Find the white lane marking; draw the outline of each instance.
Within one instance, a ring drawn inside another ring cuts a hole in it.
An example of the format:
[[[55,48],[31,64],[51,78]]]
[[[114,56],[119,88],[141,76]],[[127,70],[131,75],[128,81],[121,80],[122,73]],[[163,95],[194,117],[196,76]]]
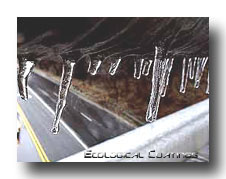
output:
[[[92,119],[85,115],[84,113],[80,112],[81,115],[91,122],[92,122]]]
[[[88,147],[80,138],[77,133],[73,130],[62,120],[60,120],[61,124],[65,127],[74,138],[76,138],[77,141],[86,149],[88,149]],[[51,113],[54,115],[55,115],[55,113],[49,105],[44,102],[42,98],[40,98],[38,94],[35,92],[29,87],[28,88],[37,99],[46,107],[46,110],[47,108],[50,112]]]
[[[46,96],[50,98],[50,95],[46,92],[40,88],[37,89]]]
[[[32,97],[29,93],[28,95],[28,99],[31,99]],[[18,93],[17,92],[17,97],[21,98],[20,94]]]

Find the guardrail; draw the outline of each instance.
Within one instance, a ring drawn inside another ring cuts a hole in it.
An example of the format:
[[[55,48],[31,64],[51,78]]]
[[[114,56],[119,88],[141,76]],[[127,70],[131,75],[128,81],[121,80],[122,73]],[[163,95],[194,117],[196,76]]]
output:
[[[62,160],[59,162],[180,162],[186,160],[186,158],[194,157],[197,155],[196,152],[209,143],[209,99],[205,100],[157,120],[156,122],[147,124],[124,134],[99,144]]]

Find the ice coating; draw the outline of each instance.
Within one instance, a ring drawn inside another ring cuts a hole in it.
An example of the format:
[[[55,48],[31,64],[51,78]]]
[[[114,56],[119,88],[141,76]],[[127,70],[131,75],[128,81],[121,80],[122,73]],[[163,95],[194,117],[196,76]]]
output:
[[[163,65],[166,63],[166,59],[164,59],[163,52],[163,48],[161,47],[157,47],[156,45],[155,49],[155,53],[153,69],[152,81],[152,85],[151,94],[147,110],[146,115],[146,121],[149,122],[153,122],[157,119],[157,115],[160,101],[163,84],[162,82],[164,81],[163,78],[163,74],[165,70],[166,65]]]
[[[28,98],[28,92],[27,88],[28,78],[32,70],[35,65],[34,61],[29,61],[25,58],[18,60],[19,62],[19,66],[17,78],[18,82],[19,93],[21,98],[24,100],[27,100]]]
[[[144,76],[148,76],[150,71],[151,66],[153,61],[151,60],[145,60],[144,63],[142,73]]]
[[[87,72],[91,74],[92,75],[96,75],[97,72],[102,62],[101,60],[97,59],[93,59],[89,58],[89,64]]]
[[[162,86],[161,97],[165,97],[167,88],[169,83],[169,79],[173,64],[174,60],[174,58],[167,58],[169,59],[165,59],[165,67],[163,73],[162,82]]]
[[[111,75],[115,75],[116,72],[121,61],[121,58],[116,58],[112,60],[111,63],[109,70],[109,74]]]
[[[197,61],[197,65],[195,77],[195,81],[194,86],[195,88],[199,88],[201,79],[204,71],[205,66],[208,60],[208,57],[204,57],[202,58],[198,58]]]
[[[209,71],[208,71],[207,84],[206,90],[206,94],[209,94]]]
[[[143,59],[137,58],[135,58],[134,61],[134,78],[136,79],[140,79],[143,66],[144,59],[142,58]]]
[[[63,64],[62,74],[60,84],[58,96],[58,100],[57,102],[55,114],[55,118],[53,122],[53,126],[51,130],[52,133],[54,134],[58,134],[59,130],[59,124],[60,120],[63,110],[65,107],[66,103],[66,99],[67,95],[71,82],[72,78],[73,68],[75,64],[75,62],[72,62],[68,60],[65,60]]]

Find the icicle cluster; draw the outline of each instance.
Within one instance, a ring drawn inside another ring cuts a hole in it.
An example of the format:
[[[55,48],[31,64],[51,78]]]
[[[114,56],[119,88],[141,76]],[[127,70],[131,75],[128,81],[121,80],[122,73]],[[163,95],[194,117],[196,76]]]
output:
[[[188,79],[194,79],[194,86],[195,88],[199,88],[201,79],[202,78],[205,67],[208,60],[208,57],[202,57],[204,58],[199,57],[195,57],[192,63],[192,58],[189,58],[188,61],[185,57],[183,60],[182,69],[181,83],[180,88],[180,92],[185,94],[187,85],[188,77],[190,78]],[[209,94],[209,71],[208,73],[207,85],[206,94]]]
[[[155,54],[153,70],[152,79],[152,86],[150,99],[147,110],[146,115],[146,121],[148,122],[152,122],[156,120],[157,118],[158,111],[161,97],[164,97],[166,93],[166,91],[169,81],[170,74],[172,67],[174,59],[165,59],[163,53],[163,49],[162,51],[161,47],[155,47]]]
[[[161,97],[165,97],[174,60],[174,58],[166,58],[164,53],[162,47],[156,46],[154,60],[149,58],[137,57],[134,60],[134,79],[140,79],[142,75],[147,76],[150,74],[151,67],[153,63],[152,80],[152,86],[149,103],[146,114],[146,121],[151,122],[156,121]],[[61,116],[66,104],[66,99],[69,88],[71,83],[73,70],[75,64],[76,63],[66,59],[63,63],[63,70],[59,89],[58,100],[56,107],[55,117],[51,131],[53,134],[57,134],[59,131],[59,125]],[[194,87],[199,88],[201,79],[203,75],[204,70],[208,60],[208,57],[196,57],[188,59],[184,57],[182,67],[181,82],[179,91],[185,94],[187,85],[188,79],[194,80]],[[25,58],[19,60],[18,79],[19,92],[22,99],[27,100],[28,96],[27,85],[28,78],[35,64],[34,61],[30,61]],[[102,63],[102,60],[96,58],[92,59],[88,57],[89,66],[87,72],[92,75],[96,75]],[[122,59],[123,58],[116,57],[111,59],[111,64],[108,73],[111,75],[115,75],[116,72]],[[206,94],[209,94],[209,73],[208,71]]]

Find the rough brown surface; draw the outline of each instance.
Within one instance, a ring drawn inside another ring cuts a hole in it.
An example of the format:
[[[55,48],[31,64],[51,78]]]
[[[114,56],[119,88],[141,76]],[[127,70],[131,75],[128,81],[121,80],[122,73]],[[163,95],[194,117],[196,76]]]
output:
[[[72,81],[72,88],[80,92],[89,99],[110,110],[132,123],[136,125],[141,125],[145,123],[145,116],[150,96],[151,86],[151,71],[148,77],[143,76],[138,80],[133,78],[133,66],[128,66],[127,62],[121,65],[115,76],[110,76],[107,72],[107,64],[103,64],[97,75],[91,76],[85,72],[87,64],[75,67],[74,77]],[[207,67],[202,78],[201,84],[199,89],[193,88],[194,81],[189,80],[188,83],[186,93],[184,94],[179,93],[180,82],[181,78],[181,62],[174,64],[170,78],[169,84],[166,95],[161,101],[158,116],[160,118],[198,102],[209,97],[205,94],[207,74]],[[47,61],[43,61],[38,66],[39,69],[50,77],[59,81],[61,72],[61,63],[54,63]]]

